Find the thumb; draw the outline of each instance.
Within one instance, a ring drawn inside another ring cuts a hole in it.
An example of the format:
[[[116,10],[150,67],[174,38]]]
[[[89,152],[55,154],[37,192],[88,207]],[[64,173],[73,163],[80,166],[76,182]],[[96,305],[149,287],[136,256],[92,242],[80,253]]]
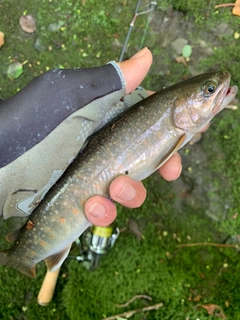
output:
[[[143,80],[148,72],[152,63],[152,54],[149,49],[146,47],[138,52],[128,60],[118,63],[123,73],[123,76],[125,80],[126,84],[126,94],[130,93],[131,92],[139,85],[140,85]]]

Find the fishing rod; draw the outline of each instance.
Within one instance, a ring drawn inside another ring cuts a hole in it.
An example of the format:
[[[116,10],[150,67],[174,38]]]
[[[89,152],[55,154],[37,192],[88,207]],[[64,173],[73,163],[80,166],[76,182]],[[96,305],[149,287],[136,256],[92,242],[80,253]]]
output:
[[[123,61],[123,57],[126,51],[127,47],[130,37],[132,31],[136,20],[139,15],[149,14],[148,19],[143,35],[139,49],[143,48],[142,47],[146,36],[150,21],[151,21],[152,15],[154,11],[157,7],[157,2],[153,1],[149,4],[149,9],[138,13],[141,3],[142,0],[138,0],[135,10],[134,15],[130,24],[128,31],[123,47],[119,58],[119,62]]]

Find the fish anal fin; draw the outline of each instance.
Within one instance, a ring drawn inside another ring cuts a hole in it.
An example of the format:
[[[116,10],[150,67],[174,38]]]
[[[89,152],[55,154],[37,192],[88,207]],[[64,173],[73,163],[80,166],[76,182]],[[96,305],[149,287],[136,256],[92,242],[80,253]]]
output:
[[[184,145],[184,143],[187,137],[186,134],[183,134],[178,140],[176,143],[163,159],[162,159],[160,164],[159,164],[155,170],[159,169],[171,156],[179,150],[182,145]]]
[[[69,246],[63,250],[60,251],[44,259],[46,264],[49,271],[54,271],[58,269],[62,264],[66,258],[70,250],[71,246],[71,245]]]
[[[18,270],[25,275],[31,278],[35,278],[36,276],[36,265],[32,266],[34,267],[21,266],[14,268]]]
[[[6,239],[8,242],[13,243],[16,241],[20,231],[20,229],[13,231],[8,234],[7,233]]]

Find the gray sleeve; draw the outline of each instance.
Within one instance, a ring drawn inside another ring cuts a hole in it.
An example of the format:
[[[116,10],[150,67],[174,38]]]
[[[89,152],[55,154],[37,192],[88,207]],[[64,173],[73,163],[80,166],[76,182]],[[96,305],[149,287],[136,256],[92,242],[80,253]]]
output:
[[[0,106],[0,151],[0,167],[3,167],[10,163],[42,141],[54,130],[69,117],[86,106],[114,93],[120,98],[124,95],[123,84],[119,75],[111,63],[101,67],[85,69],[62,69],[49,71],[31,81],[27,86],[14,96],[2,102]],[[109,107],[109,104],[102,100],[102,106],[97,110],[90,110],[90,113],[86,115],[86,118],[95,122],[99,120]]]

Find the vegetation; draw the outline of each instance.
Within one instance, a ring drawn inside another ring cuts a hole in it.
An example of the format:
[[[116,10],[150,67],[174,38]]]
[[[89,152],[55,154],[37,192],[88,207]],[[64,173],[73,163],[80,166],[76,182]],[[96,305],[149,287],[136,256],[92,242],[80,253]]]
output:
[[[119,206],[117,224],[121,228],[126,228],[129,217],[136,222],[143,235],[140,242],[129,229],[122,233],[115,246],[102,260],[98,269],[91,273],[75,260],[67,260],[62,269],[53,301],[47,308],[38,306],[36,298],[46,270],[43,262],[39,264],[36,280],[29,279],[15,271],[5,267],[0,267],[0,319],[57,319],[100,319],[127,311],[162,302],[164,306],[157,310],[134,315],[130,319],[188,320],[207,320],[223,318],[234,320],[240,319],[239,300],[240,264],[238,251],[232,248],[207,246],[185,247],[179,248],[178,244],[204,242],[223,244],[238,244],[239,239],[240,183],[240,138],[239,111],[225,110],[216,118],[201,142],[193,146],[188,146],[182,151],[183,163],[183,174],[179,181],[169,183],[162,180],[156,174],[145,181],[149,196],[142,207],[136,210],[130,210]],[[0,29],[5,35],[5,43],[0,49],[0,96],[5,99],[24,87],[33,77],[55,67],[69,68],[98,66],[119,57],[137,1],[115,0],[76,0],[6,0],[0,4],[1,15]],[[240,41],[235,34],[239,29],[239,17],[233,16],[230,8],[214,9],[215,0],[162,0],[154,14],[143,43],[153,51],[154,63],[142,86],[156,90],[174,83],[190,75],[210,70],[225,69],[231,73],[234,84],[240,84]],[[138,50],[147,22],[147,15],[137,17],[125,58],[129,57]],[[178,38],[185,38],[193,48],[188,67],[175,61],[176,54],[171,45],[176,38],[176,33]],[[33,34],[23,32],[18,24],[21,14],[30,14],[37,20],[37,29]],[[18,79],[7,79],[7,68],[11,62],[23,62],[23,72]],[[145,294],[152,297],[152,301],[137,300],[122,310],[114,305],[125,303],[137,294]],[[6,248],[5,236],[15,222],[1,222],[1,247]],[[211,316],[210,304],[222,307],[222,313],[216,308]],[[140,11],[146,10],[147,1],[143,1]],[[164,30],[164,22],[170,24]]]

